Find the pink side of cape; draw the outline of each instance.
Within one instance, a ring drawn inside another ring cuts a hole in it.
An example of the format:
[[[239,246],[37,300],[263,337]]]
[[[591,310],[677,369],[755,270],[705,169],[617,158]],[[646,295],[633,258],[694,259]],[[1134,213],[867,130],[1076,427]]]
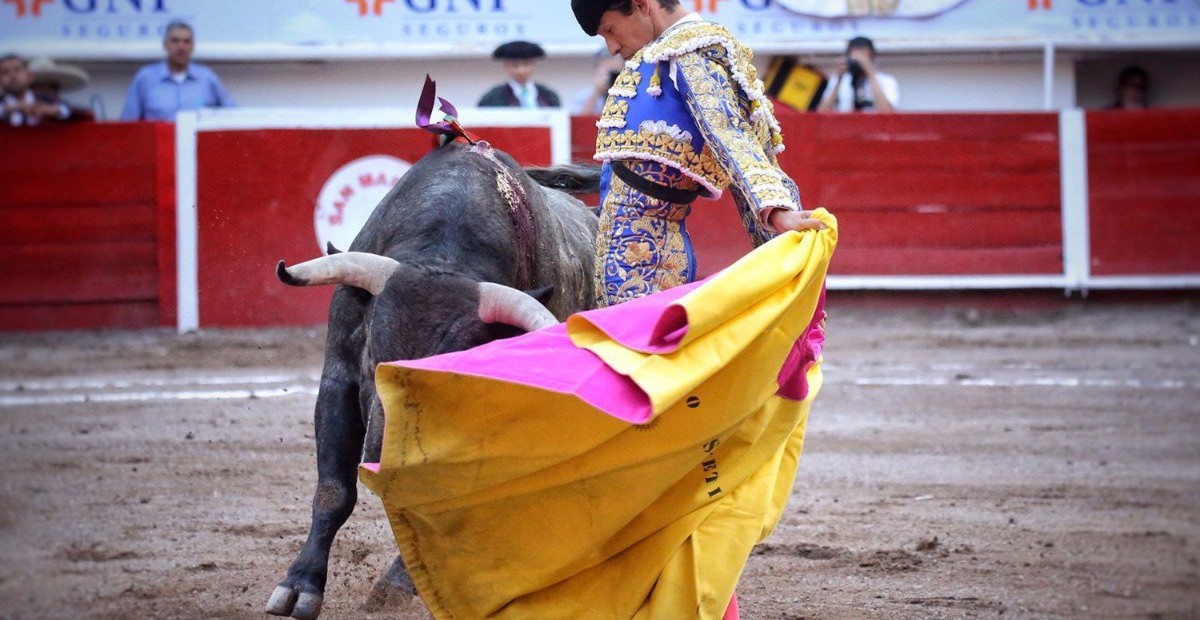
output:
[[[564,394],[572,394],[609,415],[632,424],[648,423],[653,414],[650,398],[632,379],[612,369],[593,353],[576,347],[570,340],[564,323],[513,338],[491,342],[468,350],[419,359],[388,362],[391,366],[480,377],[519,384]],[[688,328],[686,310],[674,302],[704,282],[699,281],[607,308],[584,312],[578,315],[624,346],[645,353],[666,354],[677,349]],[[817,328],[824,300],[824,292],[810,326],[797,341],[779,371],[780,396],[796,400],[803,399],[807,394],[805,375],[820,353],[824,335]]]
[[[422,359],[390,362],[391,366],[480,377],[519,384],[564,394],[572,394],[611,416],[635,424],[648,422],[652,413],[649,396],[628,377],[612,370],[590,351],[576,348],[567,336],[565,324],[561,324],[517,337],[493,342],[465,351],[440,355]]]
[[[566,332],[566,323],[554,326],[513,338],[491,342],[468,350],[419,359],[388,362],[392,366],[481,377],[520,384],[565,394],[572,394],[611,416],[635,424],[647,423],[653,415],[649,397],[632,379],[611,369],[599,357],[587,350],[576,348]],[[697,282],[607,308],[588,311],[580,314],[614,340],[635,350],[654,353],[665,353],[674,350],[686,329],[686,315],[680,307],[673,315],[683,315],[683,322],[672,330],[672,337],[655,343],[651,332],[670,305],[702,282]]]

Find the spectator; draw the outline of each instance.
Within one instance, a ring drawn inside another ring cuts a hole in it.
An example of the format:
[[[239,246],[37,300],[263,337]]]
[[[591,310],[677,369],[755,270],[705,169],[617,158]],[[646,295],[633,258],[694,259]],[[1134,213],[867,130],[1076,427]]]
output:
[[[29,62],[29,70],[32,75],[31,89],[36,97],[43,101],[59,103],[67,108],[69,115],[65,120],[72,121],[87,121],[94,120],[94,113],[89,108],[73,106],[61,99],[61,92],[77,90],[87,85],[90,79],[86,71],[77,66],[57,63],[48,57],[39,57]]]
[[[897,80],[889,74],[878,71],[875,62],[876,54],[873,42],[868,38],[859,36],[849,40],[845,56],[837,70],[837,78],[826,94],[819,106],[820,111],[836,110],[840,112],[893,112],[899,101],[899,89]],[[851,79],[845,79],[848,72]]]
[[[561,105],[559,95],[549,88],[532,80],[535,65],[537,61],[545,57],[545,51],[535,43],[523,41],[513,41],[497,46],[491,57],[500,62],[508,75],[508,81],[493,88],[483,95],[477,105],[481,107],[518,107],[530,109],[541,107],[557,107]]]
[[[142,67],[135,76],[129,88],[121,120],[151,120],[174,121],[177,112],[184,110],[193,110],[205,107],[230,107],[235,105],[218,76],[208,67],[191,61],[194,48],[194,34],[191,26],[181,21],[172,21],[167,25],[163,44],[167,55],[164,61]]]
[[[1109,109],[1146,109],[1148,105],[1148,76],[1145,70],[1138,66],[1126,66],[1119,74],[1115,90],[1116,99]]]
[[[619,56],[611,55],[606,48],[600,51],[596,57],[596,65],[592,83],[577,95],[574,102],[573,113],[580,115],[598,115],[602,113],[607,97],[608,91],[624,67],[624,61]]]
[[[9,122],[11,114],[15,111],[16,94],[12,92],[16,87],[19,73],[25,69],[25,60],[13,53],[0,57],[0,104],[4,122]]]
[[[84,116],[77,116],[74,110],[54,97],[36,95],[32,87],[34,80],[28,61],[14,53],[0,58],[0,84],[3,88],[3,120],[13,126],[34,126],[47,122],[65,122],[73,120],[84,120]]]

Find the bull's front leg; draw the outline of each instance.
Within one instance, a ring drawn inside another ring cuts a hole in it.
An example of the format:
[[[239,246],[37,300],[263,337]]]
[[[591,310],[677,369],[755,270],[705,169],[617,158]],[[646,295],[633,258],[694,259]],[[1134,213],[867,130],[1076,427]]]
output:
[[[387,571],[377,579],[366,602],[365,610],[373,612],[389,609],[403,609],[412,603],[416,590],[401,556],[397,555]],[[381,456],[385,419],[382,405],[373,385],[363,385],[363,398],[369,402],[368,426],[364,449],[364,462],[378,462]]]
[[[362,451],[365,431],[359,408],[358,386],[352,381],[323,378],[317,399],[315,418],[315,437],[317,448],[318,482],[312,505],[312,521],[308,538],[302,550],[290,567],[286,577],[273,592],[266,607],[268,613],[279,616],[291,616],[300,620],[314,620],[320,613],[327,579],[329,552],[337,532],[353,512],[357,497],[357,469]]]

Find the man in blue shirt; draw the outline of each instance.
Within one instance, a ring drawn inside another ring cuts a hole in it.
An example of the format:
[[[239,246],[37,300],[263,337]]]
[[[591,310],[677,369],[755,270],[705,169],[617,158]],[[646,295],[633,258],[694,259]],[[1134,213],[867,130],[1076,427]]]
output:
[[[194,48],[194,36],[191,26],[181,21],[173,21],[167,25],[164,40],[164,48],[167,54],[166,60],[142,67],[135,76],[130,86],[120,120],[159,120],[173,122],[179,110],[193,110],[204,107],[231,107],[235,104],[216,74],[205,66],[190,61]]]

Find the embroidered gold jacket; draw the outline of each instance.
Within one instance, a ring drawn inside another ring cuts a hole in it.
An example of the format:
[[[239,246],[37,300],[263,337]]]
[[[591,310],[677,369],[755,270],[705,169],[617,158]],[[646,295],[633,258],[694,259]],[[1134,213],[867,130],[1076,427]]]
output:
[[[784,149],[779,127],[752,62],[752,52],[721,25],[698,21],[677,24],[629,59],[610,91],[599,122],[595,159],[602,161],[636,159],[653,160],[676,169],[701,185],[709,197],[716,198],[729,186],[756,246],[772,235],[762,218],[767,208],[800,209],[797,187],[779,167],[775,155]]]

